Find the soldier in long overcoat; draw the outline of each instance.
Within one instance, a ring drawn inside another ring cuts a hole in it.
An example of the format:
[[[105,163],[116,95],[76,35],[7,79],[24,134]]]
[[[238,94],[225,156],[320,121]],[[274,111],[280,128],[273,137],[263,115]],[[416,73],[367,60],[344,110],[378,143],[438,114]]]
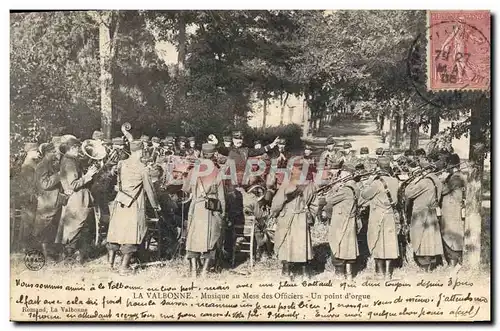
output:
[[[376,175],[368,179],[361,190],[360,197],[360,205],[368,204],[370,212],[368,221],[367,236],[368,248],[372,256],[375,260],[376,268],[376,272],[381,273],[386,277],[390,279],[392,272],[391,262],[399,257],[398,236],[400,225],[399,221],[393,207],[398,203],[398,190],[399,184],[397,179],[392,176],[390,164],[390,159],[386,157],[381,157],[378,161],[378,171]],[[390,193],[391,201],[388,198]]]
[[[12,180],[11,185],[12,196],[14,196],[15,208],[21,211],[20,220],[21,222],[19,236],[18,238],[19,242],[15,243],[24,249],[30,246],[32,239],[32,228],[35,217],[36,207],[36,188],[34,184],[35,174],[35,170],[39,158],[38,143],[26,143],[24,147],[24,151],[26,155],[19,174]]]
[[[120,161],[118,165],[118,193],[114,200],[107,237],[108,247],[108,260],[112,268],[113,266],[116,252],[118,249],[123,253],[123,257],[119,271],[120,274],[127,274],[131,271],[129,267],[132,256],[137,250],[142,243],[147,231],[146,216],[145,212],[146,208],[146,193],[151,206],[159,212],[162,211],[157,200],[149,174],[148,169],[141,161],[144,150],[141,141],[131,141],[130,146],[131,155],[128,159]]]
[[[82,166],[78,158],[80,147],[80,141],[73,137],[69,137],[60,147],[63,154],[60,165],[60,180],[64,193],[69,196],[66,205],[63,207],[55,242],[64,245],[63,254],[64,257],[72,257],[76,252],[76,260],[82,262],[88,252],[89,247],[93,216],[93,199],[89,189],[93,176],[97,171],[97,167],[93,166],[89,167],[88,171],[83,175]]]
[[[317,211],[316,193],[317,189],[315,184],[311,182],[306,185],[300,178],[301,169],[294,167],[289,181],[288,179],[281,185],[273,199],[270,213],[270,217],[276,217],[275,252],[279,260],[283,262],[283,267],[282,271],[283,275],[292,277],[297,267],[301,267],[303,276],[308,276],[308,264],[313,258],[312,244],[310,227],[314,221],[314,217]]]
[[[61,192],[62,188],[58,169],[54,165],[58,157],[53,143],[45,143],[40,146],[40,150],[42,158],[41,162],[37,166],[35,172],[35,180],[37,188],[37,208],[34,227],[33,234],[39,244],[41,244],[44,255],[48,259],[48,253],[49,245],[53,244],[55,240],[63,203],[65,203],[64,196]]]
[[[183,190],[192,195],[188,216],[187,234],[186,243],[187,258],[190,262],[191,277],[196,277],[198,270],[198,266],[202,259],[204,260],[201,272],[202,277],[206,276],[211,264],[216,259],[216,250],[221,248],[222,240],[222,236],[225,226],[223,223],[225,218],[226,204],[224,184],[219,178],[219,170],[212,161],[213,155],[215,151],[215,146],[211,144],[207,143],[202,145],[202,157],[204,160],[199,166],[192,169],[188,176]],[[219,201],[219,206],[218,210],[212,210],[207,208],[208,199],[212,201]],[[200,176],[207,171],[211,171],[208,175]]]
[[[357,207],[359,195],[359,189],[357,183],[353,180],[348,180],[345,184],[338,188],[333,194],[328,197],[326,210],[331,208],[331,219],[329,228],[328,239],[332,254],[332,261],[335,268],[340,270],[348,279],[352,279],[352,267],[359,255],[359,251],[357,239],[357,232],[359,225],[356,218],[357,214]]]
[[[417,264],[429,272],[437,266],[437,257],[443,254],[443,247],[439,220],[438,219],[439,202],[442,192],[442,183],[434,173],[430,173],[422,178],[417,178],[408,185],[405,190],[405,195],[407,199],[411,199],[413,203],[410,232],[411,243],[416,259]]]
[[[463,172],[460,171],[460,160],[457,154],[452,154],[449,161],[450,172],[448,174],[443,186],[442,197],[442,216],[440,224],[443,241],[444,254],[448,263],[452,266],[462,263],[462,258],[464,243],[464,220],[465,216],[463,212],[466,188],[466,178]]]

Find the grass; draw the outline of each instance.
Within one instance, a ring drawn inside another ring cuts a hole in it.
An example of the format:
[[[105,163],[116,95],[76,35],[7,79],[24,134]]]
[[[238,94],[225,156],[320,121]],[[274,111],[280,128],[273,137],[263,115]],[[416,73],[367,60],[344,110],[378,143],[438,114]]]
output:
[[[71,281],[77,281],[106,282],[112,279],[116,281],[132,281],[136,284],[163,283],[168,284],[188,279],[188,263],[182,258],[140,264],[136,262],[131,265],[136,268],[136,274],[129,276],[120,276],[114,271],[110,271],[104,253],[83,265],[73,264],[62,264],[48,263],[42,270],[35,272],[26,270],[22,254],[11,254],[11,263],[12,279],[24,275],[29,275],[28,282],[36,278],[54,280],[58,282]],[[227,266],[219,272],[210,273],[208,277],[211,281],[218,282],[274,281],[280,278],[281,264],[275,258],[257,262],[254,266],[253,272],[250,272],[248,258],[233,269]],[[339,275],[335,275],[330,258],[330,250],[327,239],[328,233],[328,226],[320,223],[313,226],[312,233],[314,252],[314,260],[312,261],[313,279],[318,280],[333,280],[342,281]],[[432,274],[426,274],[415,265],[410,255],[407,263],[403,267],[394,270],[394,280],[418,279],[422,277],[447,280],[451,271],[446,265],[438,267]],[[478,269],[468,270],[464,267],[461,271],[461,276],[482,281],[489,280],[489,235],[488,237],[488,245],[483,245],[482,267]],[[374,265],[373,260],[369,258],[366,263],[366,267],[358,272],[355,279],[356,283],[369,279],[374,279]],[[121,258],[116,258],[118,264]]]

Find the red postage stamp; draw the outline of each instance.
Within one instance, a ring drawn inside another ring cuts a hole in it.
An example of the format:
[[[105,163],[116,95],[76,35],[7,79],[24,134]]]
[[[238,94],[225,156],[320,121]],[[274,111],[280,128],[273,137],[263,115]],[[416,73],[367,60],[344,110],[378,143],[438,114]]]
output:
[[[428,11],[428,26],[427,83],[428,90],[488,90],[490,86],[490,71],[491,63],[490,56],[491,52],[490,37],[490,11],[454,11]]]

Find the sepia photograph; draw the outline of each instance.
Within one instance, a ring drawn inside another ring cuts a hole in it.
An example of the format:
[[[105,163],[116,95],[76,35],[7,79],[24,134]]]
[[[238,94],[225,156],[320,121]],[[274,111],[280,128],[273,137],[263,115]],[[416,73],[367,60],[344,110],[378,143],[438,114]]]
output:
[[[9,39],[10,293],[10,321],[19,322],[492,322],[491,154],[492,149],[491,42],[491,11],[482,10],[289,10],[84,10],[10,11]]]

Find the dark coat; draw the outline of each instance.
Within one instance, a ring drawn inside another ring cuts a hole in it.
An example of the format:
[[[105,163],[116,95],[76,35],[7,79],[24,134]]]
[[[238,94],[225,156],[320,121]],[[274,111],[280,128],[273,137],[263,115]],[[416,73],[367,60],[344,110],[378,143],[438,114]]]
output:
[[[63,208],[56,239],[56,243],[66,244],[72,241],[78,235],[85,225],[86,220],[93,214],[92,204],[93,200],[89,187],[90,180],[85,180],[80,162],[75,158],[68,155],[63,155],[60,165],[60,179],[62,186],[64,192],[69,195],[68,203]]]
[[[37,199],[38,201],[33,235],[39,238],[40,241],[46,243],[54,243],[60,216],[62,202],[60,198],[60,193],[62,189],[59,173],[55,168],[52,161],[44,157],[35,170],[35,176],[38,195]]]

